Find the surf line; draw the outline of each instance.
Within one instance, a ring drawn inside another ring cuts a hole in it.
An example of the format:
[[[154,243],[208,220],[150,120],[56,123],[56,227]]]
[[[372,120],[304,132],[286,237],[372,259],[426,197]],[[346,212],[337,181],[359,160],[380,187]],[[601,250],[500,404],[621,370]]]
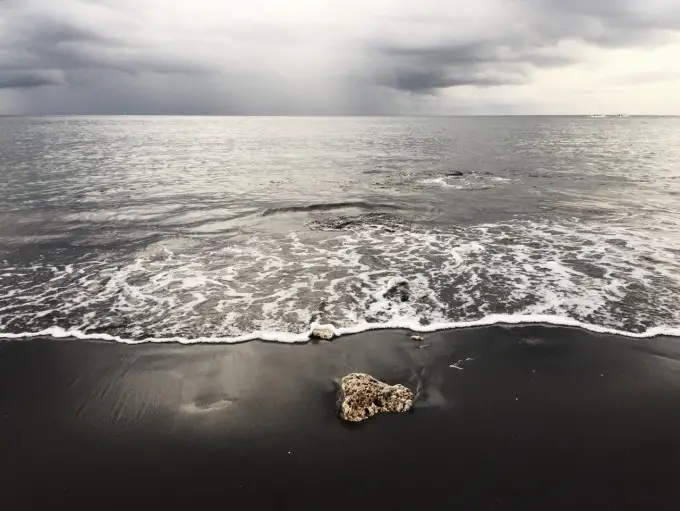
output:
[[[369,323],[365,322],[345,327],[337,327],[327,324],[313,323],[308,330],[302,333],[271,331],[256,331],[236,336],[223,336],[189,338],[180,336],[166,337],[150,337],[138,339],[132,339],[104,333],[89,333],[76,329],[66,329],[55,326],[35,332],[22,332],[16,333],[0,332],[0,339],[26,339],[40,337],[48,337],[66,339],[101,340],[129,344],[158,343],[204,344],[213,343],[239,343],[257,340],[286,343],[308,343],[316,330],[325,330],[331,334],[330,338],[361,333],[373,330],[406,330],[422,333],[497,325],[516,325],[531,324],[578,328],[595,333],[621,336],[640,339],[646,339],[661,336],[680,337],[680,327],[653,327],[641,332],[630,332],[602,326],[585,323],[572,318],[550,315],[509,315],[497,314],[471,321],[434,323],[429,325],[422,325],[415,319],[397,319],[382,323]]]

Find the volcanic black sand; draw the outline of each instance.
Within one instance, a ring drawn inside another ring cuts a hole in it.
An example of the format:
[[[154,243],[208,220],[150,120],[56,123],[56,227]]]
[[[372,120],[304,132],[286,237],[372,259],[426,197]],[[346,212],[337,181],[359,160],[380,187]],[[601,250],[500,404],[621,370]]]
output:
[[[46,339],[0,342],[0,419],[2,496],[11,508],[82,498],[91,505],[109,502],[111,497],[154,496],[147,500],[128,500],[128,507],[174,505],[189,496],[188,502],[211,501],[221,509],[276,507],[409,509],[573,509],[579,506],[601,509],[678,509],[680,501],[680,340],[669,338],[639,340],[591,334],[580,330],[539,326],[497,327],[430,333],[418,344],[404,331],[372,332],[319,343],[294,345],[253,342],[237,345],[124,344]],[[359,425],[342,424],[336,413],[338,379],[352,371],[367,372],[388,383],[402,383],[418,393],[413,413],[381,415]],[[86,500],[90,496],[107,496],[107,500]]]

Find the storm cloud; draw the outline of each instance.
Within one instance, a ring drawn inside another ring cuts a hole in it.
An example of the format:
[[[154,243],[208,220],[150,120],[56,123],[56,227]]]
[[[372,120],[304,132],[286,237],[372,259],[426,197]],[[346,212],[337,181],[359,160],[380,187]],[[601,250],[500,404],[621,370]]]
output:
[[[188,3],[147,0],[0,0],[0,113],[151,113],[295,115],[454,113],[578,113],[615,99],[631,113],[642,113],[658,107],[680,113],[680,101],[671,93],[678,84],[680,55],[680,4],[673,0],[481,0],[475,2],[424,0],[329,0],[321,3],[310,0],[194,0]],[[634,80],[638,77],[653,76],[654,80]],[[654,87],[644,93],[639,87]]]
[[[0,71],[0,89],[24,89],[52,85],[61,85],[65,82],[58,76],[53,73],[25,72],[21,71],[15,72],[8,72]]]

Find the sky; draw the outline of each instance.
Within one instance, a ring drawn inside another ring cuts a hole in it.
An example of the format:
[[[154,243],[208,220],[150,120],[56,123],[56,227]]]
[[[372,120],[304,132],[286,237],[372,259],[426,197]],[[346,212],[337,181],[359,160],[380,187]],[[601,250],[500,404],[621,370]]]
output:
[[[412,115],[573,114],[608,113],[680,115],[680,0],[157,0],[0,0],[0,114],[159,114],[290,115]]]

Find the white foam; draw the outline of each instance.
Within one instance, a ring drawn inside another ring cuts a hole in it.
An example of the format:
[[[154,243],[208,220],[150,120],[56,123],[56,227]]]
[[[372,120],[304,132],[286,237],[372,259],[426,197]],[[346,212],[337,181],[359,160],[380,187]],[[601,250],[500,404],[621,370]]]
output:
[[[511,181],[509,178],[472,173],[461,176],[438,176],[421,180],[420,183],[426,185],[436,185],[444,188],[462,190],[470,190],[490,188],[494,188],[500,185]]]
[[[36,264],[0,267],[0,335],[3,339],[33,336],[73,337],[128,342],[240,342],[257,339],[282,342],[304,342],[313,322],[333,323],[339,335],[379,328],[406,328],[421,332],[504,323],[544,323],[585,328],[597,332],[642,337],[677,334],[680,316],[676,298],[680,293],[680,263],[673,239],[596,224],[516,221],[454,228],[444,231],[360,225],[348,232],[294,232],[285,237],[255,236],[230,244],[212,239],[183,243],[175,241],[147,248],[128,260],[104,258],[73,263],[62,267]],[[400,283],[408,284],[408,300],[385,293]]]
[[[445,188],[463,189],[465,187],[459,183],[453,184],[447,182],[445,178],[441,177],[426,179],[421,182],[424,184],[432,184],[441,186]]]
[[[429,325],[421,325],[415,320],[395,320],[384,323],[364,323],[346,327],[337,328],[329,324],[312,323],[309,331],[301,334],[292,334],[287,332],[265,331],[258,331],[234,337],[206,337],[188,338],[179,336],[167,337],[151,337],[139,339],[132,339],[106,334],[92,334],[83,332],[77,329],[65,329],[58,327],[53,327],[37,332],[26,332],[14,333],[0,332],[0,339],[26,339],[40,337],[65,338],[87,340],[101,340],[132,344],[155,343],[205,344],[228,343],[239,343],[258,340],[263,341],[286,343],[304,343],[309,341],[312,331],[317,328],[330,328],[336,337],[359,334],[364,332],[376,330],[407,330],[422,333],[499,325],[520,325],[533,324],[574,328],[578,328],[598,334],[623,336],[628,338],[645,339],[661,336],[680,337],[680,327],[654,327],[642,332],[630,332],[586,323],[565,317],[544,315],[511,315],[493,314],[479,320],[464,322],[437,323]]]

